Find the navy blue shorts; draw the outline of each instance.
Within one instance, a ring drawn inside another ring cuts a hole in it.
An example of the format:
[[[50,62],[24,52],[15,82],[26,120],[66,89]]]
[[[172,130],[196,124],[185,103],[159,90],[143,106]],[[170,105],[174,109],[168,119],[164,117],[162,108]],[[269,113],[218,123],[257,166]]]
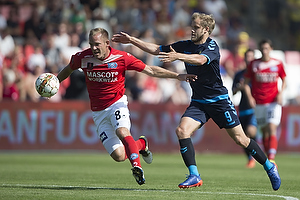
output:
[[[243,129],[246,130],[246,128],[250,125],[257,126],[257,123],[256,118],[254,114],[250,114],[250,115],[239,116],[239,119]]]
[[[210,118],[218,125],[220,129],[223,128],[232,128],[240,124],[240,122],[233,104],[230,99],[223,99],[225,100],[220,100],[215,102],[209,103],[201,103],[194,101],[191,102],[189,106],[186,110],[182,117],[189,117],[197,121],[201,122],[201,126],[205,124]]]

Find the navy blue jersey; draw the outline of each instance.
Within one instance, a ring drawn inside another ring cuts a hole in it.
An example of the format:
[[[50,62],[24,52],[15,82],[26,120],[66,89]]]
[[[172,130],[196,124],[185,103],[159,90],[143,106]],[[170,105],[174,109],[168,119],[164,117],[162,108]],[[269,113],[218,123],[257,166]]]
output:
[[[226,88],[223,84],[220,73],[220,68],[219,64],[220,58],[219,48],[215,41],[210,38],[208,38],[204,44],[196,45],[191,40],[179,41],[175,43],[171,44],[172,48],[178,53],[191,54],[197,54],[204,55],[208,61],[203,65],[193,65],[188,63],[184,63],[186,70],[188,74],[194,74],[199,78],[195,81],[190,82],[191,87],[193,92],[192,97],[192,101],[196,101],[202,103],[209,103],[228,98],[228,92]],[[160,51],[165,52],[170,52],[170,45],[162,46],[164,45],[160,46]]]
[[[239,111],[242,112],[240,111],[252,110],[252,108],[251,107],[244,91],[241,91],[241,98],[239,106]],[[246,69],[242,70],[236,73],[233,81],[232,89],[236,88],[238,83],[239,83],[244,79],[244,75],[246,71]],[[251,114],[255,111],[252,111],[252,113],[247,113],[249,114]]]

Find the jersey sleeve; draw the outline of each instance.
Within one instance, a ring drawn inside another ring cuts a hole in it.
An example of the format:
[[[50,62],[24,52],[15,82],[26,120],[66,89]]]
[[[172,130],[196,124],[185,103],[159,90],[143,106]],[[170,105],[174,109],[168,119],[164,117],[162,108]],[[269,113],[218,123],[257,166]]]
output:
[[[159,48],[161,52],[170,52],[170,45],[161,45]]]
[[[76,55],[72,55],[69,65],[72,70],[76,70],[76,69],[80,68],[81,64],[81,59],[79,55],[81,54],[79,53],[74,54]]]
[[[177,42],[167,45],[161,45],[160,47],[160,51],[163,52],[168,52],[172,51],[170,50],[170,46],[172,46],[172,47],[176,52],[183,53],[184,51],[185,46],[186,48],[187,41],[177,41]]]
[[[219,57],[219,48],[215,41],[213,40],[211,40],[206,48],[201,52],[200,51],[200,55],[202,55],[206,57],[207,59],[207,64],[209,64],[214,60],[218,59]]]
[[[139,72],[143,71],[146,65],[145,63],[144,63],[140,60],[131,55],[132,54],[127,53],[125,57],[126,66],[126,70],[134,70]]]

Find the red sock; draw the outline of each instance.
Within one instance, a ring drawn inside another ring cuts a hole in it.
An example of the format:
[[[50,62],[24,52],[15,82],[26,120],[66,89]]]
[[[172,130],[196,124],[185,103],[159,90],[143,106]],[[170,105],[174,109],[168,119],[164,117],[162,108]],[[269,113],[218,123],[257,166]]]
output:
[[[123,144],[126,152],[126,154],[129,159],[129,160],[133,167],[136,166],[142,167],[141,166],[139,154],[139,150],[135,140],[134,140],[132,136],[126,136],[122,141]]]
[[[265,138],[263,138],[263,144],[265,152],[268,153],[269,151],[269,137]]]
[[[142,139],[140,139],[136,141],[137,146],[139,150],[144,150],[146,147],[145,141]]]
[[[278,145],[277,136],[275,135],[271,135],[269,139],[269,146],[268,157],[270,160],[274,160],[275,158],[275,156],[277,152]]]

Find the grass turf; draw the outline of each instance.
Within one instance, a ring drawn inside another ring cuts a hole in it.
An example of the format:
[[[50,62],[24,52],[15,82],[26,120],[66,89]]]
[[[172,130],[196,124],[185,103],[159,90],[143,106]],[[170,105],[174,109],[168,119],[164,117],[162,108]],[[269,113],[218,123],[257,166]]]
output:
[[[296,200],[300,198],[300,155],[284,154],[277,155],[276,160],[282,180],[282,186],[277,192],[273,191],[267,175],[261,166],[257,163],[255,168],[251,169],[245,169],[246,159],[244,155],[228,154],[207,154],[201,155],[199,152],[196,156],[198,168],[204,183],[200,188],[180,189],[176,186],[181,182],[185,180],[185,176],[188,172],[179,154],[154,154],[154,159],[152,164],[148,165],[142,161],[142,165],[145,172],[146,184],[139,186],[135,181],[131,174],[131,167],[128,160],[121,163],[116,163],[105,153],[101,154],[89,153],[0,153],[0,199],[11,200],[33,199],[46,200],[56,199],[63,200],[70,199],[74,200],[89,199],[160,199],[158,200],[170,199],[174,200],[181,199],[241,199],[245,200],[252,199],[279,199]]]

